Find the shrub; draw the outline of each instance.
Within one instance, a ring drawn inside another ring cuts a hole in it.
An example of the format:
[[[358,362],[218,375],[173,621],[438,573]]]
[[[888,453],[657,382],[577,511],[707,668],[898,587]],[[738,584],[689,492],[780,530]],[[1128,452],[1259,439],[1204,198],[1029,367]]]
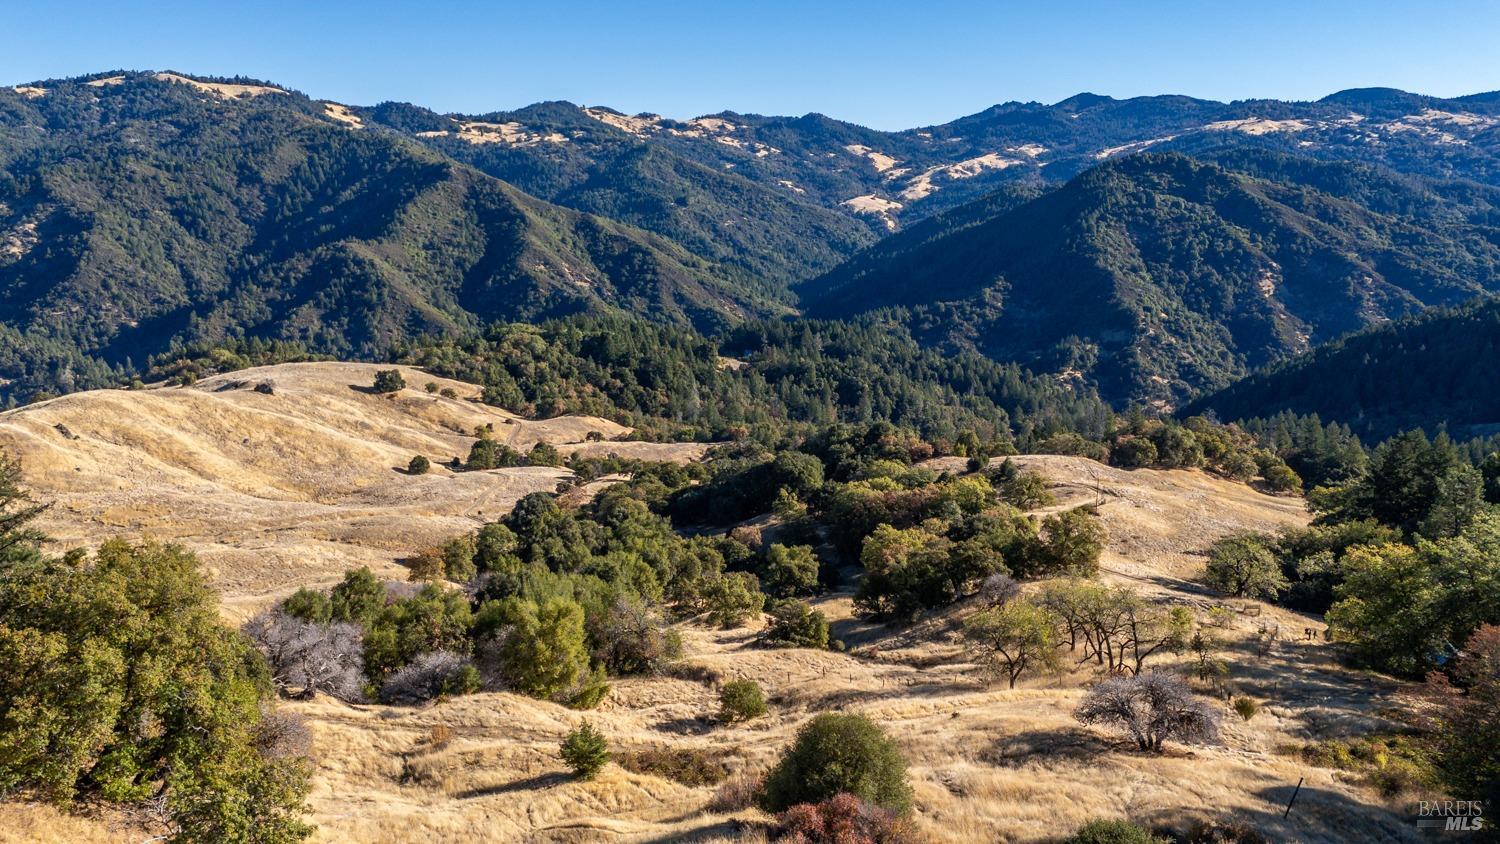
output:
[[[1183,840],[1184,844],[1268,844],[1267,838],[1252,827],[1241,821],[1206,820],[1200,819],[1193,822]]]
[[[322,592],[303,587],[283,601],[280,608],[286,615],[309,622],[328,622],[332,616],[332,606],[329,597]]]
[[[439,392],[439,396],[446,398],[453,399],[457,398],[457,393],[455,389],[450,387],[444,387]]]
[[[1154,835],[1135,823],[1123,820],[1101,820],[1092,820],[1085,824],[1066,840],[1065,844],[1168,844],[1168,840]]]
[[[845,793],[880,807],[904,814],[910,809],[912,794],[906,780],[906,765],[898,748],[875,723],[864,716],[855,714],[825,713],[815,717],[799,730],[793,742],[767,776],[759,801],[764,810],[779,813],[799,804],[820,802]]]
[[[1158,459],[1158,452],[1154,442],[1144,437],[1135,436],[1114,446],[1109,455],[1111,464],[1119,467],[1129,469],[1146,468],[1155,465]]]
[[[1141,750],[1160,752],[1166,739],[1208,744],[1218,739],[1219,714],[1195,695],[1181,680],[1166,674],[1157,673],[1110,679],[1093,686],[1074,714],[1082,724],[1105,724],[1121,728],[1134,739]]]
[[[277,724],[262,725],[269,689],[262,662],[242,635],[221,625],[217,596],[203,582],[193,555],[176,547],[108,541],[90,557],[75,553],[65,560],[21,559],[20,548],[6,547],[0,586],[0,793],[24,792],[64,804],[80,797],[127,804],[149,800],[174,828],[179,841],[257,841],[275,844],[301,840],[312,831],[301,819],[308,774],[304,759],[275,751]],[[16,523],[0,529],[12,543],[16,540]]]
[[[567,734],[560,746],[560,756],[578,778],[584,780],[592,779],[610,759],[607,739],[585,719],[579,726]]]
[[[728,772],[720,752],[694,748],[654,748],[612,755],[612,760],[625,769],[634,773],[656,776],[691,787],[699,787],[717,785],[726,779]]]
[[[380,687],[380,701],[387,704],[416,704],[442,696],[456,696],[476,692],[481,686],[478,670],[463,657],[450,651],[438,651],[420,655],[390,676]]]
[[[739,812],[756,805],[764,781],[761,777],[750,775],[742,772],[731,777],[721,784],[709,801],[706,807],[710,812],[725,813]]]
[[[424,475],[430,471],[430,462],[428,458],[422,455],[415,455],[409,462],[407,469],[408,475]]]
[[[784,601],[771,611],[771,619],[763,635],[763,640],[772,645],[788,647],[827,648],[829,640],[829,626],[823,613],[800,601]]]
[[[343,580],[332,588],[329,595],[331,615],[331,620],[352,622],[367,626],[381,611],[386,604],[386,589],[366,566],[346,571]]]
[[[441,548],[429,548],[420,552],[415,556],[405,560],[409,569],[408,579],[412,582],[428,582],[439,581],[445,579],[446,569]]]
[[[469,533],[455,538],[444,544],[440,550],[444,576],[448,580],[459,583],[469,583],[477,574],[476,558],[478,551],[476,536]]]
[[[765,714],[767,709],[763,693],[759,685],[754,680],[743,679],[726,682],[720,693],[720,702],[719,719],[727,724],[752,719]]]
[[[537,442],[526,456],[526,464],[533,466],[539,466],[556,467],[562,465],[562,459],[556,447],[549,443],[543,442]]]
[[[270,669],[272,682],[279,691],[290,694],[295,690],[302,698],[321,692],[346,701],[357,702],[363,700],[363,654],[362,631],[355,624],[308,621],[278,608],[261,613],[249,620],[241,630],[264,657]]]
[[[913,841],[917,834],[910,821],[893,811],[872,805],[846,792],[819,803],[803,804],[791,807],[778,818],[777,840],[799,844],[902,844]]]
[[[487,470],[520,466],[525,462],[519,452],[507,445],[501,444],[486,437],[480,437],[473,445],[465,465],[466,470]]]
[[[1233,703],[1233,707],[1238,715],[1245,721],[1249,721],[1259,712],[1260,706],[1254,699],[1247,697],[1237,697]]]
[[[1303,490],[1303,479],[1284,462],[1276,462],[1263,470],[1263,478],[1271,489],[1280,492],[1291,492]]]
[[[399,370],[395,369],[377,371],[374,380],[373,388],[375,392],[383,394],[395,393],[405,388],[406,383]]]
[[[589,666],[583,611],[576,602],[565,598],[552,598],[539,602],[512,597],[492,607],[502,626],[494,646],[494,658],[501,676],[515,690],[534,697],[561,700],[586,680]]]

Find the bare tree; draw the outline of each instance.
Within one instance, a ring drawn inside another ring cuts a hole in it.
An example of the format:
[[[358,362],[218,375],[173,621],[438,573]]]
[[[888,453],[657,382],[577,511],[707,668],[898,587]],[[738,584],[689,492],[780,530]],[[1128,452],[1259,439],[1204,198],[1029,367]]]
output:
[[[380,701],[389,704],[415,704],[427,701],[445,694],[460,694],[472,691],[478,686],[478,673],[466,658],[451,651],[435,651],[421,654],[389,677],[380,688]]]
[[[1155,673],[1109,679],[1093,687],[1075,712],[1075,717],[1085,725],[1104,724],[1122,729],[1133,738],[1142,751],[1160,752],[1164,741],[1170,739],[1190,743],[1213,743],[1218,741],[1219,713],[1193,693],[1185,683],[1169,674]]]
[[[994,573],[985,578],[980,587],[978,594],[981,601],[985,604],[992,607],[998,607],[1018,597],[1021,593],[1020,584],[1007,573]]]
[[[243,632],[265,657],[271,669],[273,682],[283,694],[310,697],[318,691],[348,701],[363,700],[363,650],[362,631],[357,625],[349,623],[318,623],[295,618],[277,608],[257,615],[244,625]]]

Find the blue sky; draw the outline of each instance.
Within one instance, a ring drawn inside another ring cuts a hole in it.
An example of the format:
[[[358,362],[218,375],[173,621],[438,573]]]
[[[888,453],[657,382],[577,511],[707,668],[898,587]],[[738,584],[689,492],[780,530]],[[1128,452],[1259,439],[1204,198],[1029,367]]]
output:
[[[356,104],[403,99],[443,111],[486,112],[553,98],[683,118],[724,110],[776,114],[818,112],[888,130],[937,123],[1008,100],[1055,101],[1084,90],[1118,97],[1178,92],[1212,99],[1313,99],[1347,87],[1388,86],[1444,96],[1500,89],[1500,2],[1410,2],[1307,0],[1242,3],[1204,2],[925,2],[744,0],[485,3],[318,0],[249,4],[72,0],[63,16],[54,0],[0,0],[0,85],[121,68],[260,77],[297,88],[312,96]]]

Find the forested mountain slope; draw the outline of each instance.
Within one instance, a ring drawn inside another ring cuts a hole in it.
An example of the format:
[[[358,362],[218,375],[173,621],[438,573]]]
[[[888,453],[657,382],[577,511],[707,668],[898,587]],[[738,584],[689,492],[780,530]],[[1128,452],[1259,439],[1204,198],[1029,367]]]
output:
[[[329,117],[325,105],[271,86],[201,83],[175,76],[137,74],[55,83],[39,96],[0,92],[0,373],[12,382],[9,390],[68,389],[105,383],[115,367],[184,344],[244,335],[301,340],[316,351],[365,356],[413,334],[443,332],[505,318],[530,319],[610,306],[706,328],[784,309],[777,290],[741,270],[714,264],[665,239],[617,222],[556,207],[391,133],[357,132]]]
[[[1444,425],[1455,439],[1490,435],[1500,430],[1500,301],[1487,299],[1457,308],[1432,309],[1410,318],[1389,323],[1327,343],[1309,353],[1252,374],[1185,407],[1184,413],[1212,411],[1225,419],[1264,417],[1286,410],[1348,424],[1370,443],[1409,428],[1423,427],[1432,433]]]
[[[1359,165],[1318,162],[1244,150],[1221,153],[1217,164],[1173,154],[1142,154],[1107,163],[1027,203],[1002,202],[950,212],[891,237],[800,290],[810,313],[832,318],[889,307],[910,309],[909,322],[927,339],[973,346],[994,357],[1096,380],[1108,398],[1174,403],[1196,391],[1222,386],[1251,368],[1305,350],[1325,339],[1429,305],[1456,302],[1500,285],[1500,229],[1494,225],[1500,192],[1468,183],[1430,183]]]

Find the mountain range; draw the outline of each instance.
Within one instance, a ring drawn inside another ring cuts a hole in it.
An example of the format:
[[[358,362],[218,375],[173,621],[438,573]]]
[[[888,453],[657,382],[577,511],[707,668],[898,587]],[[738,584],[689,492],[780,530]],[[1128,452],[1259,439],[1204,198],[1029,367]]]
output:
[[[1443,100],[1384,88],[1344,91],[1315,102],[1214,102],[1173,95],[1118,100],[1085,93],[1051,105],[1007,102],[942,125],[885,133],[815,114],[784,118],[728,112],[685,120],[556,102],[479,115],[439,114],[406,102],[359,106],[321,101],[266,81],[147,72],[113,72],[0,88],[0,392],[6,400],[118,382],[165,352],[240,337],[298,340],[314,351],[370,358],[408,337],[468,331],[489,322],[619,310],[713,334],[736,323],[805,313],[831,319],[889,310],[932,346],[972,349],[1099,389],[1108,399],[1170,408],[1350,331],[1492,291],[1500,284],[1500,93]]]

